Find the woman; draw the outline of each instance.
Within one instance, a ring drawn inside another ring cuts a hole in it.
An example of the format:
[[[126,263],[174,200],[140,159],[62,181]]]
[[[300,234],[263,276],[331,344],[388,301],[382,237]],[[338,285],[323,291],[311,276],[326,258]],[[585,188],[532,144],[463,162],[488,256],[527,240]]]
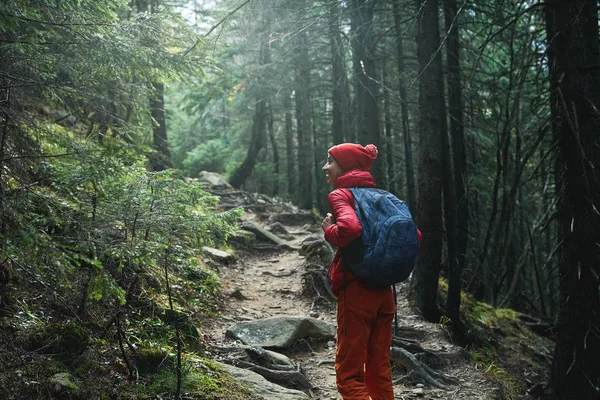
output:
[[[329,276],[334,295],[338,298],[337,319],[336,383],[341,396],[346,400],[394,400],[391,375],[390,348],[392,337],[392,324],[396,308],[391,287],[383,288],[368,287],[357,281],[350,270],[344,271],[339,249],[329,267]],[[354,198],[348,187],[375,187],[374,179],[368,171],[378,154],[377,147],[371,144],[364,147],[358,144],[346,143],[329,148],[327,163],[322,167],[328,183],[336,187],[328,196],[328,202],[334,215],[328,214],[322,224],[325,239],[334,246],[345,247],[361,236],[362,229],[354,208]]]

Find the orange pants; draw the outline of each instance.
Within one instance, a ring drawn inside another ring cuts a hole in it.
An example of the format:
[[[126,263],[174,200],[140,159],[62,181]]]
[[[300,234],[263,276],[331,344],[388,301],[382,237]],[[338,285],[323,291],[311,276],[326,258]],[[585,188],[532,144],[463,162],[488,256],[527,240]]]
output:
[[[394,400],[391,375],[390,350],[392,335],[392,324],[396,308],[391,288],[372,288],[366,287],[356,281],[351,281],[338,294],[337,323],[337,346],[335,367],[336,371],[336,381],[339,392],[344,400]]]

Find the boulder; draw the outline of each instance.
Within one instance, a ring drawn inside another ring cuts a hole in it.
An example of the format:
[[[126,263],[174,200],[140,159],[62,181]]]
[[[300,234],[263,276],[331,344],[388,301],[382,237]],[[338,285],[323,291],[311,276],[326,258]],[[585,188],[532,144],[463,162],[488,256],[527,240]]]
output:
[[[259,347],[265,347],[288,348],[294,345],[296,341],[305,338],[326,339],[330,339],[334,337],[336,330],[335,326],[326,322],[311,317],[295,316],[277,316],[249,321],[245,321],[237,323],[228,328],[226,332],[226,336],[235,340],[239,340],[244,344]]]
[[[258,397],[264,398],[266,400],[307,400],[311,397],[300,391],[286,388],[270,382],[260,375],[251,371],[218,362],[213,362],[221,369],[237,380],[248,386],[251,392]]]
[[[214,260],[218,262],[226,264],[232,264],[235,260],[235,256],[227,252],[217,249],[209,247],[202,247],[202,251],[209,257]]]
[[[199,181],[206,184],[210,187],[214,189],[222,190],[233,189],[233,188],[225,178],[221,175],[217,173],[213,172],[205,171],[201,171],[198,176]]]

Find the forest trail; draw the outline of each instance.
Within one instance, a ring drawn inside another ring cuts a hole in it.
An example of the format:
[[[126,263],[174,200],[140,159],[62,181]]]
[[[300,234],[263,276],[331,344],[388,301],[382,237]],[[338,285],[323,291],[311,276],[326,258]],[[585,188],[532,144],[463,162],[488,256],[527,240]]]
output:
[[[204,337],[216,360],[231,363],[235,358],[244,357],[244,351],[234,349],[239,343],[226,338],[225,333],[228,327],[237,322],[276,316],[310,316],[335,324],[335,305],[313,307],[313,299],[302,294],[303,289],[302,276],[306,260],[297,252],[303,241],[308,237],[322,234],[315,229],[312,233],[297,226],[286,226],[292,236],[287,242],[291,248],[273,251],[238,251],[238,260],[233,264],[219,267],[224,299],[221,318],[203,322]],[[469,358],[466,351],[450,343],[441,325],[424,322],[408,304],[407,285],[398,285],[398,311],[400,332],[408,333],[410,337],[425,349],[438,355],[435,369],[458,379],[460,384],[448,386],[447,390],[433,388],[401,377],[407,372],[394,367],[394,390],[396,399],[424,398],[429,399],[467,399],[478,400],[498,397],[499,389]],[[341,399],[337,391],[333,361],[335,357],[335,342],[331,340],[324,343],[310,344],[304,340],[287,350],[275,350],[285,354],[301,366],[304,373],[313,386],[309,394],[315,399]],[[258,223],[256,214],[247,211],[243,219]]]

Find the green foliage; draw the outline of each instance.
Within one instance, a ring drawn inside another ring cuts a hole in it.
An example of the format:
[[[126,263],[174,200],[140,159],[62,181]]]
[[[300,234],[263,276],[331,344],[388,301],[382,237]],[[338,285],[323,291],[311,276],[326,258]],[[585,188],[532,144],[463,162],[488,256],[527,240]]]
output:
[[[205,369],[196,367],[194,362],[187,362],[182,369],[182,392],[190,396],[205,398],[218,398],[218,392],[223,391],[224,388],[222,383],[217,375]],[[172,395],[176,387],[177,378],[175,372],[171,369],[163,369],[160,373],[153,381],[150,387],[150,392],[157,395],[166,394]]]
[[[219,140],[211,140],[204,144],[200,144],[188,153],[187,157],[183,162],[184,170],[188,176],[196,177],[203,170],[221,173],[225,173],[225,165],[224,160],[227,160],[230,154],[230,151],[226,143]]]

